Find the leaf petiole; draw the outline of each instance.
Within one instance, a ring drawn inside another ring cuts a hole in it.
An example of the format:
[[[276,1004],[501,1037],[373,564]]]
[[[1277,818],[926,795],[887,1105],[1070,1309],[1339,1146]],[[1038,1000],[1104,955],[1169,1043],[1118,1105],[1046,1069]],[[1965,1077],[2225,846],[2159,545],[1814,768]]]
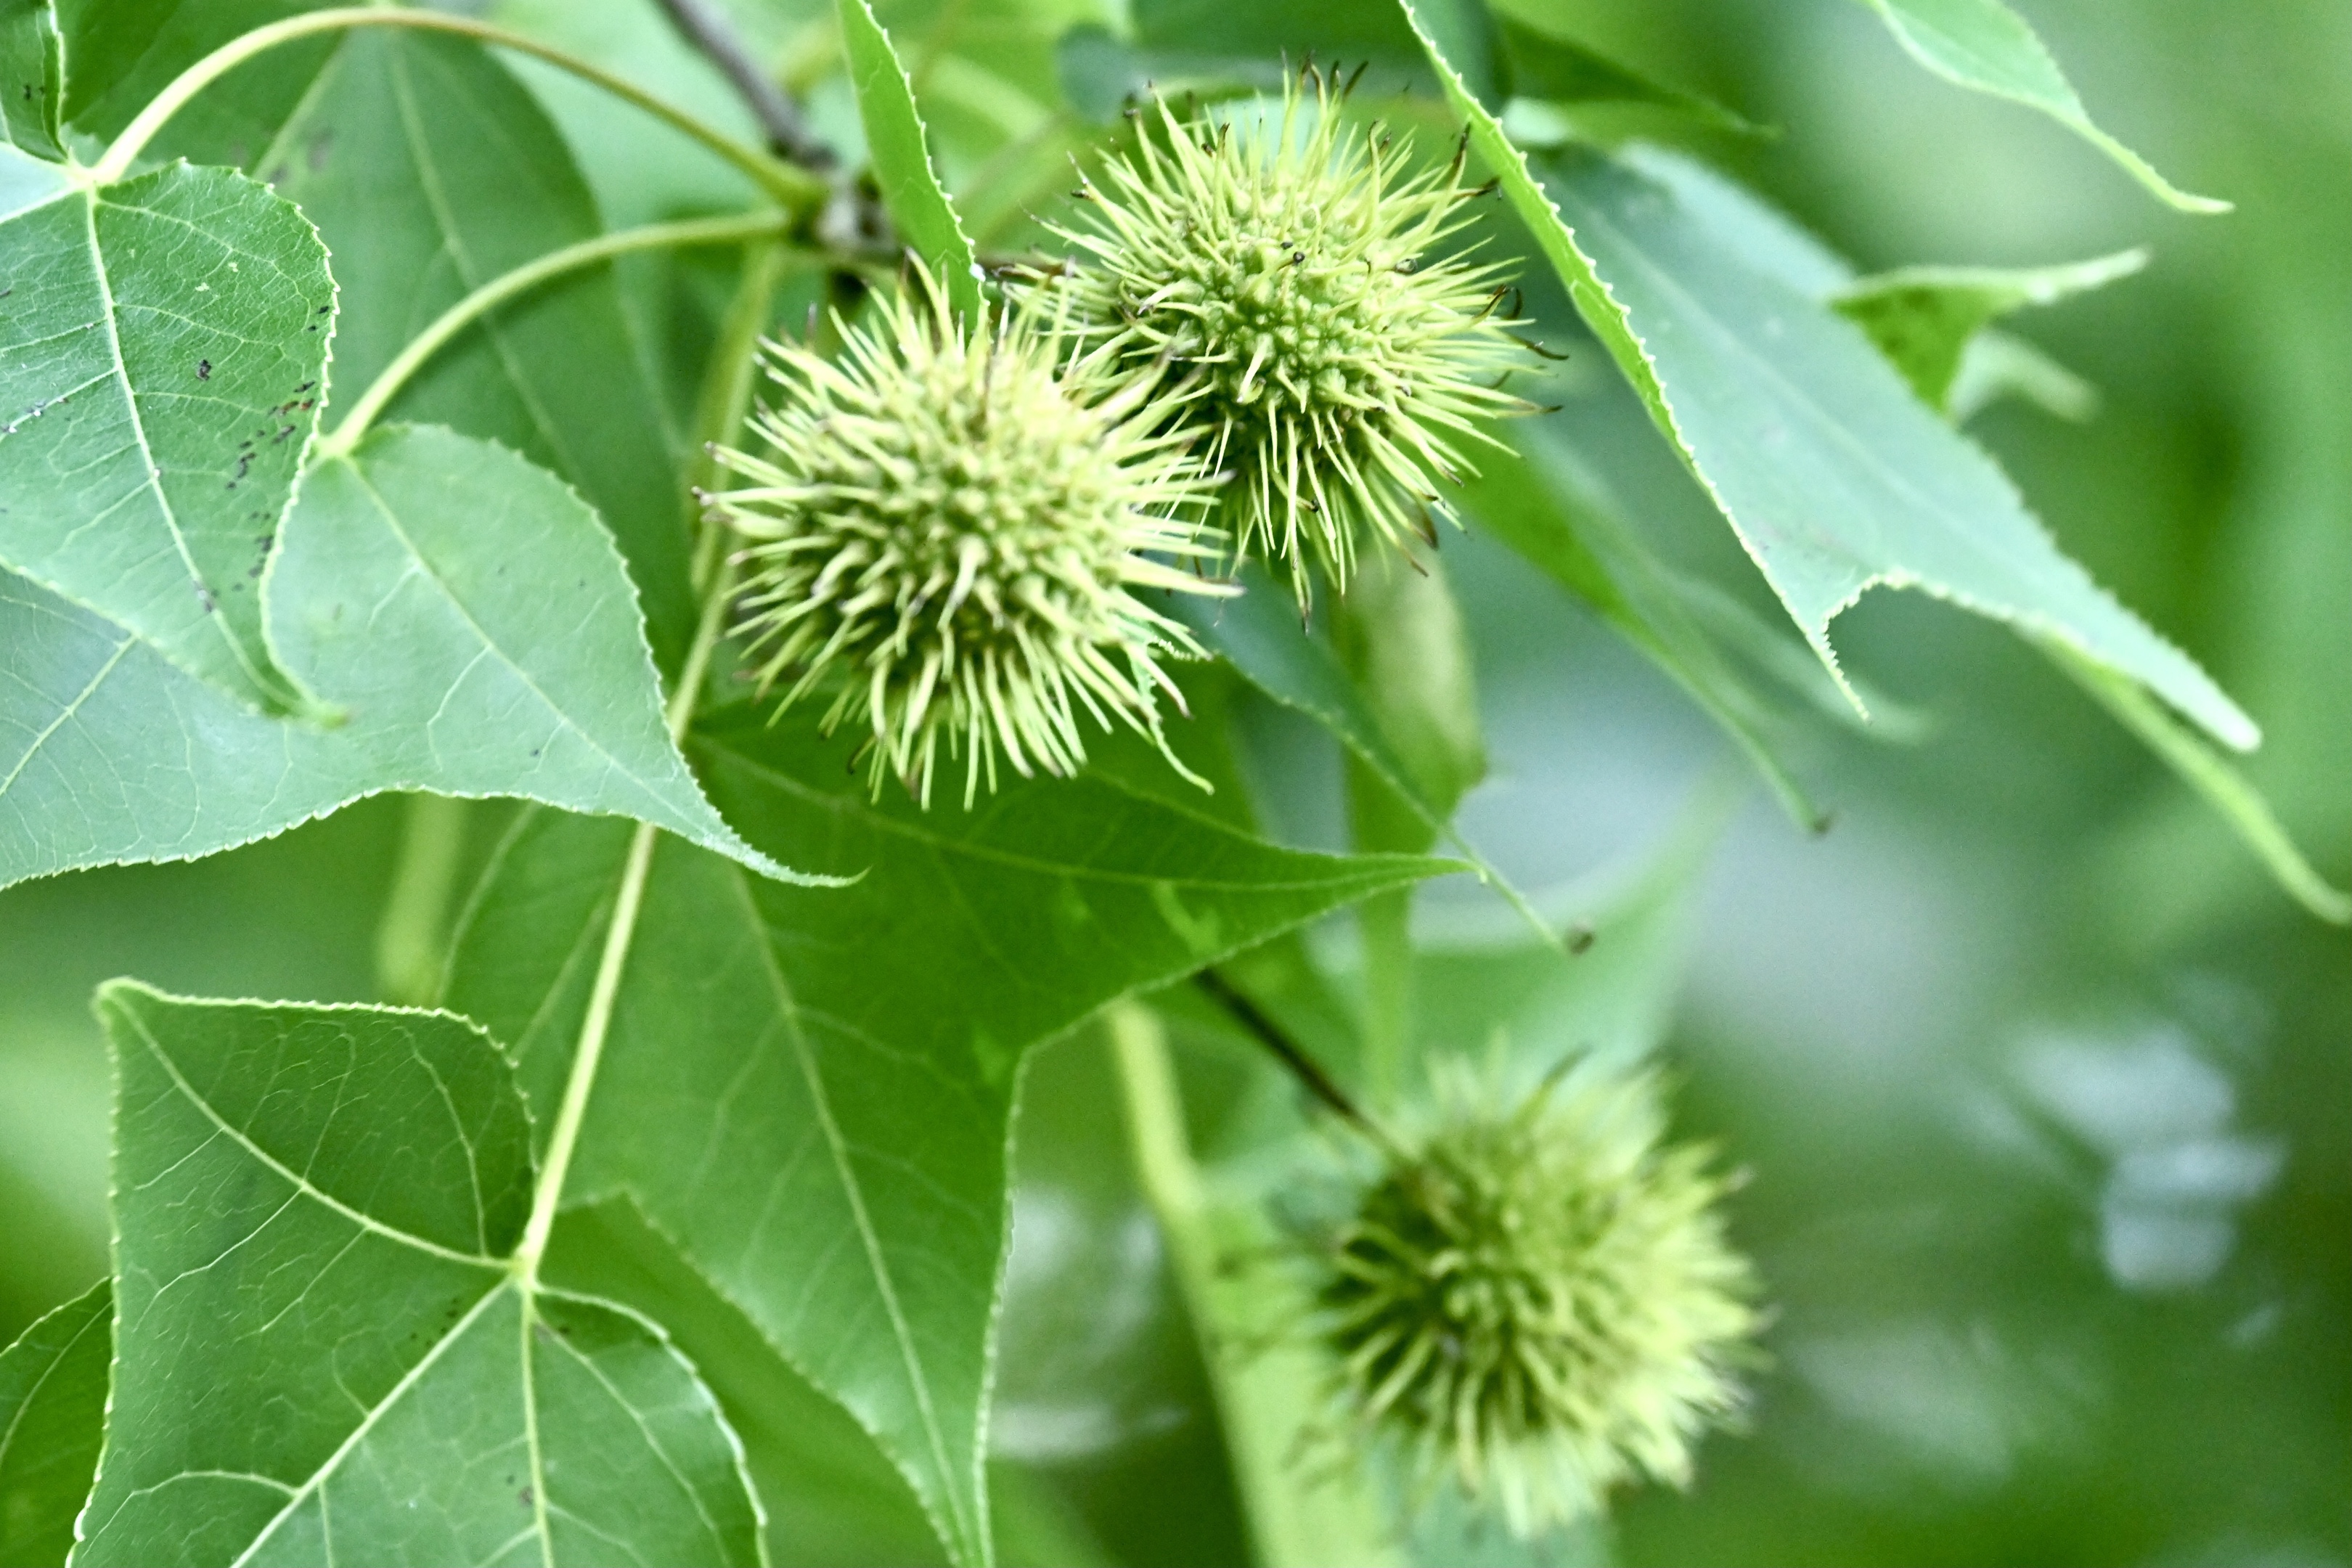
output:
[[[453,34],[530,55],[572,73],[665,122],[739,169],[782,205],[794,210],[813,209],[825,201],[830,190],[823,178],[735,140],[618,76],[524,35],[462,16],[387,6],[351,6],[311,12],[252,30],[218,47],[181,72],[124,128],[89,173],[101,185],[122,179],[150,141],[175,113],[205,87],[237,66],[281,44],[323,33],[366,26],[392,26]]]
[[[658,828],[641,822],[631,838],[591,994],[521,1240],[513,1257],[515,1270],[527,1289],[534,1289],[593,1087],[646,885]],[[751,400],[753,376],[747,373],[782,270],[781,247],[766,245],[751,256],[709,368],[703,409],[707,437],[721,437],[740,424]],[[706,592],[702,616],[665,715],[673,740],[682,742],[692,720],[734,589],[732,570],[713,558],[719,531],[713,527],[698,553],[698,582]]]
[[[490,280],[453,304],[404,347],[361,395],[332,434],[319,440],[316,459],[331,460],[351,452],[385,405],[431,355],[464,329],[489,310],[553,278],[619,255],[640,250],[719,245],[782,235],[793,223],[793,214],[767,212],[653,225],[597,237],[563,247]]]

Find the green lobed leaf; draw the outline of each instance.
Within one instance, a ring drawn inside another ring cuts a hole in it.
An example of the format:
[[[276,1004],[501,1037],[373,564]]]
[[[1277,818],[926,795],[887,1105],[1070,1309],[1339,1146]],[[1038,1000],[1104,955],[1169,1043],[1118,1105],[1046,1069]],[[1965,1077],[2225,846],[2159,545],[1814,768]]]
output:
[[[344,33],[309,71],[300,97],[247,163],[316,223],[333,254],[345,304],[336,340],[338,396],[354,399],[420,329],[464,295],[518,266],[602,231],[595,203],[560,135],[527,89],[496,58],[470,41],[385,27]],[[688,577],[682,467],[665,426],[667,407],[634,345],[609,265],[559,278],[494,311],[434,356],[390,405],[387,417],[444,426],[513,447],[574,484],[612,530],[637,584],[657,662],[673,668],[691,637],[697,612]]]
[[[103,1280],[85,1294],[45,1315],[0,1355],[0,1561],[18,1568],[49,1568],[64,1563],[73,1542],[74,1520],[89,1495],[102,1437],[109,1385],[112,1315],[110,1286]]]
[[[1830,297],[1833,309],[1858,325],[1929,406],[1948,414],[1954,408],[1953,391],[1969,347],[1990,322],[2026,306],[2048,305],[2140,271],[2147,265],[2148,251],[2137,248],[2082,262],[2034,268],[1910,267],[1854,280]]]
[[[910,80],[867,0],[837,0],[837,16],[875,180],[901,239],[940,281],[956,313],[967,321],[975,320],[983,305],[973,247],[933,166]]]
[[[258,579],[318,419],[336,300],[325,246],[297,207],[234,171],[173,165],[98,190],[60,167],[0,145],[0,562],[121,624],[177,665],[260,710],[299,707],[301,697],[266,647]]]
[[[735,1444],[709,1393],[656,1326],[613,1304],[535,1288],[510,1260],[533,1195],[530,1121],[506,1061],[478,1027],[448,1015],[389,1009],[185,1001],[117,981],[101,989],[98,1005],[115,1054],[116,1363],[105,1454],[74,1559],[79,1563],[482,1563],[759,1562],[758,1516]]]
[[[1992,461],[1917,403],[1859,331],[1778,277],[1748,268],[1664,184],[1622,161],[1579,150],[1549,161],[1543,183],[1422,33],[1454,110],[1580,311],[1719,508],[1824,662],[1844,685],[1827,636],[1829,622],[1873,585],[1912,586],[2036,634],[2055,637],[2148,687],[2227,743],[2243,750],[2259,742],[2259,730],[2200,667],[2114,601],[2057,548]]]
[[[167,124],[155,144],[163,153],[242,167],[299,203],[332,250],[344,308],[337,324],[335,392],[355,398],[414,334],[477,284],[602,229],[595,201],[544,111],[496,57],[466,40],[385,28],[362,28],[299,40],[266,52],[206,88]],[[637,352],[609,267],[593,267],[554,279],[501,308],[437,353],[392,403],[389,416],[447,426],[521,449],[578,487],[613,528],[646,604],[649,638],[664,668],[674,667],[690,637],[696,612],[688,580],[681,471],[655,378]],[[89,62],[71,74],[68,109],[80,129],[114,132],[180,69],[252,26],[322,6],[293,0],[118,0],[67,12],[68,51]],[[641,135],[668,142],[674,135],[605,102]]]
[[[762,1335],[756,1324],[692,1267],[671,1240],[651,1226],[631,1199],[618,1195],[566,1210],[556,1222],[543,1271],[551,1284],[623,1304],[662,1324],[715,1395],[730,1427],[743,1442],[747,1471],[762,1505],[768,1559],[774,1568],[863,1568],[879,1562],[913,1567],[946,1563],[939,1540],[907,1479],[841,1405],[809,1383]]]
[[[47,160],[63,156],[58,127],[64,88],[62,46],[52,0],[0,0],[0,142]]]
[[[865,875],[816,900],[678,843],[656,847],[570,1188],[582,1200],[626,1193],[657,1230],[809,1380],[842,1401],[910,1479],[954,1559],[979,1563],[990,1554],[982,1433],[1005,1215],[1007,1125],[1023,1054],[1118,994],[1171,980],[1356,899],[1457,867],[1453,862],[1397,856],[1343,858],[1284,850],[1103,779],[1015,783],[971,812],[870,801],[845,764],[851,748],[736,713],[695,746],[713,797],[757,844],[789,843],[824,869]],[[526,1096],[549,1105],[564,1081],[627,844],[614,826],[541,814],[525,821],[499,856],[461,931],[446,998],[510,1040]]]
[[[2252,786],[2152,700],[2145,689],[2085,659],[2059,638],[2034,637],[2034,643],[2148,745],[2207,800],[2295,899],[2322,918],[2335,919],[2336,893],[2311,869]],[[1832,303],[1854,291],[1868,292],[1848,265],[1760,200],[1688,159],[1639,148],[1627,158],[1639,173],[1673,193],[1675,204],[1759,271],[1804,296]],[[2067,417],[2085,417],[2097,395],[2030,345],[1996,330],[1978,331],[1962,353],[1958,375],[1946,395],[1952,418],[1960,419],[2003,392],[2016,391]],[[1919,268],[1886,275],[1895,279],[1917,278],[2002,300],[2052,293],[2070,283],[2096,284],[2132,271],[2128,253],[2068,267],[2016,269]]]
[[[70,0],[58,13],[66,57],[69,62],[62,114],[68,124],[103,140],[116,134],[185,68],[246,32],[303,11],[323,8],[312,0]],[[178,139],[185,133],[245,135],[257,146],[301,94],[304,69],[332,46],[331,39],[299,41],[249,63],[197,96],[174,120],[171,151],[199,162],[246,162],[201,152]]]
[[[2136,153],[2092,122],[2078,95],[2030,26],[2000,0],[1867,0],[1912,58],[1935,74],[1960,86],[2023,104],[2042,112],[2099,149],[2167,204],[2186,213],[2212,214],[2232,210],[2230,202],[2189,194],[2173,185]]]
[[[394,788],[530,798],[580,810],[635,816],[776,874],[782,869],[741,844],[704,799],[663,724],[658,681],[643,642],[627,574],[593,512],[554,478],[508,450],[442,430],[392,426],[308,476],[268,582],[274,639],[302,679],[349,710],[348,723],[330,731],[253,716],[170,667],[126,633],[16,577],[0,579],[0,638],[11,654],[0,688],[0,884],[81,866],[193,858],[272,834],[366,795]]]

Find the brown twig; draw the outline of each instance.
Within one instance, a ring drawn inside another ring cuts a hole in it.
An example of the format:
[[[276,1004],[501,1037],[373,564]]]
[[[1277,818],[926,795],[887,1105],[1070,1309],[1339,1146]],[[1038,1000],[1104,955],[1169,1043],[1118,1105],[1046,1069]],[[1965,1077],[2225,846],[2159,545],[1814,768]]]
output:
[[[1261,1044],[1320,1102],[1386,1152],[1396,1154],[1399,1147],[1384,1130],[1369,1117],[1309,1054],[1253,1001],[1236,989],[1213,968],[1204,968],[1193,975],[1195,984]]]
[[[834,149],[810,132],[797,106],[754,58],[730,22],[705,0],[659,0],[662,8],[677,30],[723,74],[756,117],[774,153],[811,170],[831,170],[839,161]]]

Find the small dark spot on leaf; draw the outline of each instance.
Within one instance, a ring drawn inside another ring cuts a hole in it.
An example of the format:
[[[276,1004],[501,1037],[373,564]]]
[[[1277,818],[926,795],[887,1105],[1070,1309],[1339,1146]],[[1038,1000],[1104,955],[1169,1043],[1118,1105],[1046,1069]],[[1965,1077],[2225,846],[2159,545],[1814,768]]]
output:
[[[196,376],[199,381],[208,381],[212,371],[211,362],[207,359],[199,359],[196,369]]]

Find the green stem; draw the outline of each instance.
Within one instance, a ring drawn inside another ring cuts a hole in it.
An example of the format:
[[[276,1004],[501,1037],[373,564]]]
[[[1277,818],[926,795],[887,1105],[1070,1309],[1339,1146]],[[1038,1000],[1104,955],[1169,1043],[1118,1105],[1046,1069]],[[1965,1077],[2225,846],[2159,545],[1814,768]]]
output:
[[[601,1060],[648,876],[658,829],[650,824],[638,824],[630,842],[618,891],[583,1022],[524,1232],[514,1257],[514,1266],[527,1290],[537,1288],[539,1272]]]
[[[1124,1000],[1107,1011],[1137,1175],[1160,1223],[1179,1289],[1196,1331],[1256,1557],[1267,1568],[1339,1563],[1375,1568],[1397,1563],[1399,1553],[1380,1525],[1381,1515],[1351,1469],[1319,1481],[1301,1472],[1314,1465],[1311,1436],[1326,1417],[1321,1372],[1312,1352],[1277,1338],[1252,1348],[1248,1341],[1265,1338],[1266,1292],[1259,1280],[1232,1279],[1221,1260],[1248,1249],[1264,1250],[1268,1237],[1249,1235],[1221,1244],[1218,1219],[1188,1143],[1179,1089],[1161,1024],[1142,1004]]]
[[[456,889],[470,801],[449,796],[419,793],[407,801],[401,851],[377,939],[376,965],[380,989],[386,997],[402,1005],[428,1005],[438,994],[451,896]]]
[[[478,318],[501,304],[556,277],[623,254],[647,249],[712,246],[782,234],[793,219],[786,213],[760,213],[730,217],[657,224],[601,236],[563,247],[490,280],[458,300],[413,339],[362,393],[335,431],[317,444],[317,460],[331,460],[351,452],[385,405],[430,356]]]
[[[513,1259],[526,1289],[534,1289],[604,1048],[650,871],[658,829],[640,823],[630,841],[608,930],[524,1233]],[[672,740],[682,742],[691,723],[725,620],[725,609],[733,591],[732,570],[719,570],[707,588],[701,620],[665,713]],[[716,353],[747,359],[765,321],[780,271],[778,248],[771,247],[751,258]],[[733,374],[723,362],[711,367],[714,381]],[[748,402],[750,382],[744,377],[741,397]]]
[[[743,276],[720,327],[713,357],[698,398],[695,434],[697,447],[689,471],[694,531],[698,542],[691,579],[698,592],[708,592],[723,542],[724,530],[703,526],[703,493],[719,486],[725,472],[714,448],[737,439],[749,414],[759,373],[758,345],[770,322],[774,292],[782,279],[787,254],[782,247],[771,245],[753,247],[747,256]]]
[[[608,930],[522,1240],[515,1255],[515,1265],[527,1289],[535,1285],[608,1037],[619,989],[633,941],[659,829],[641,822],[630,840]],[[673,740],[682,739],[689,724],[723,622],[723,608],[732,583],[721,579],[707,600],[702,619],[667,708],[667,720]]]
[[[194,62],[168,84],[117,137],[89,173],[96,184],[120,181],[162,127],[199,91],[236,66],[277,46],[315,35],[358,27],[390,26],[454,34],[535,57],[585,79],[667,124],[735,166],[782,205],[796,209],[813,207],[826,198],[827,185],[819,177],[732,139],[621,78],[529,37],[462,16],[387,6],[354,6],[306,13],[244,34]]]

